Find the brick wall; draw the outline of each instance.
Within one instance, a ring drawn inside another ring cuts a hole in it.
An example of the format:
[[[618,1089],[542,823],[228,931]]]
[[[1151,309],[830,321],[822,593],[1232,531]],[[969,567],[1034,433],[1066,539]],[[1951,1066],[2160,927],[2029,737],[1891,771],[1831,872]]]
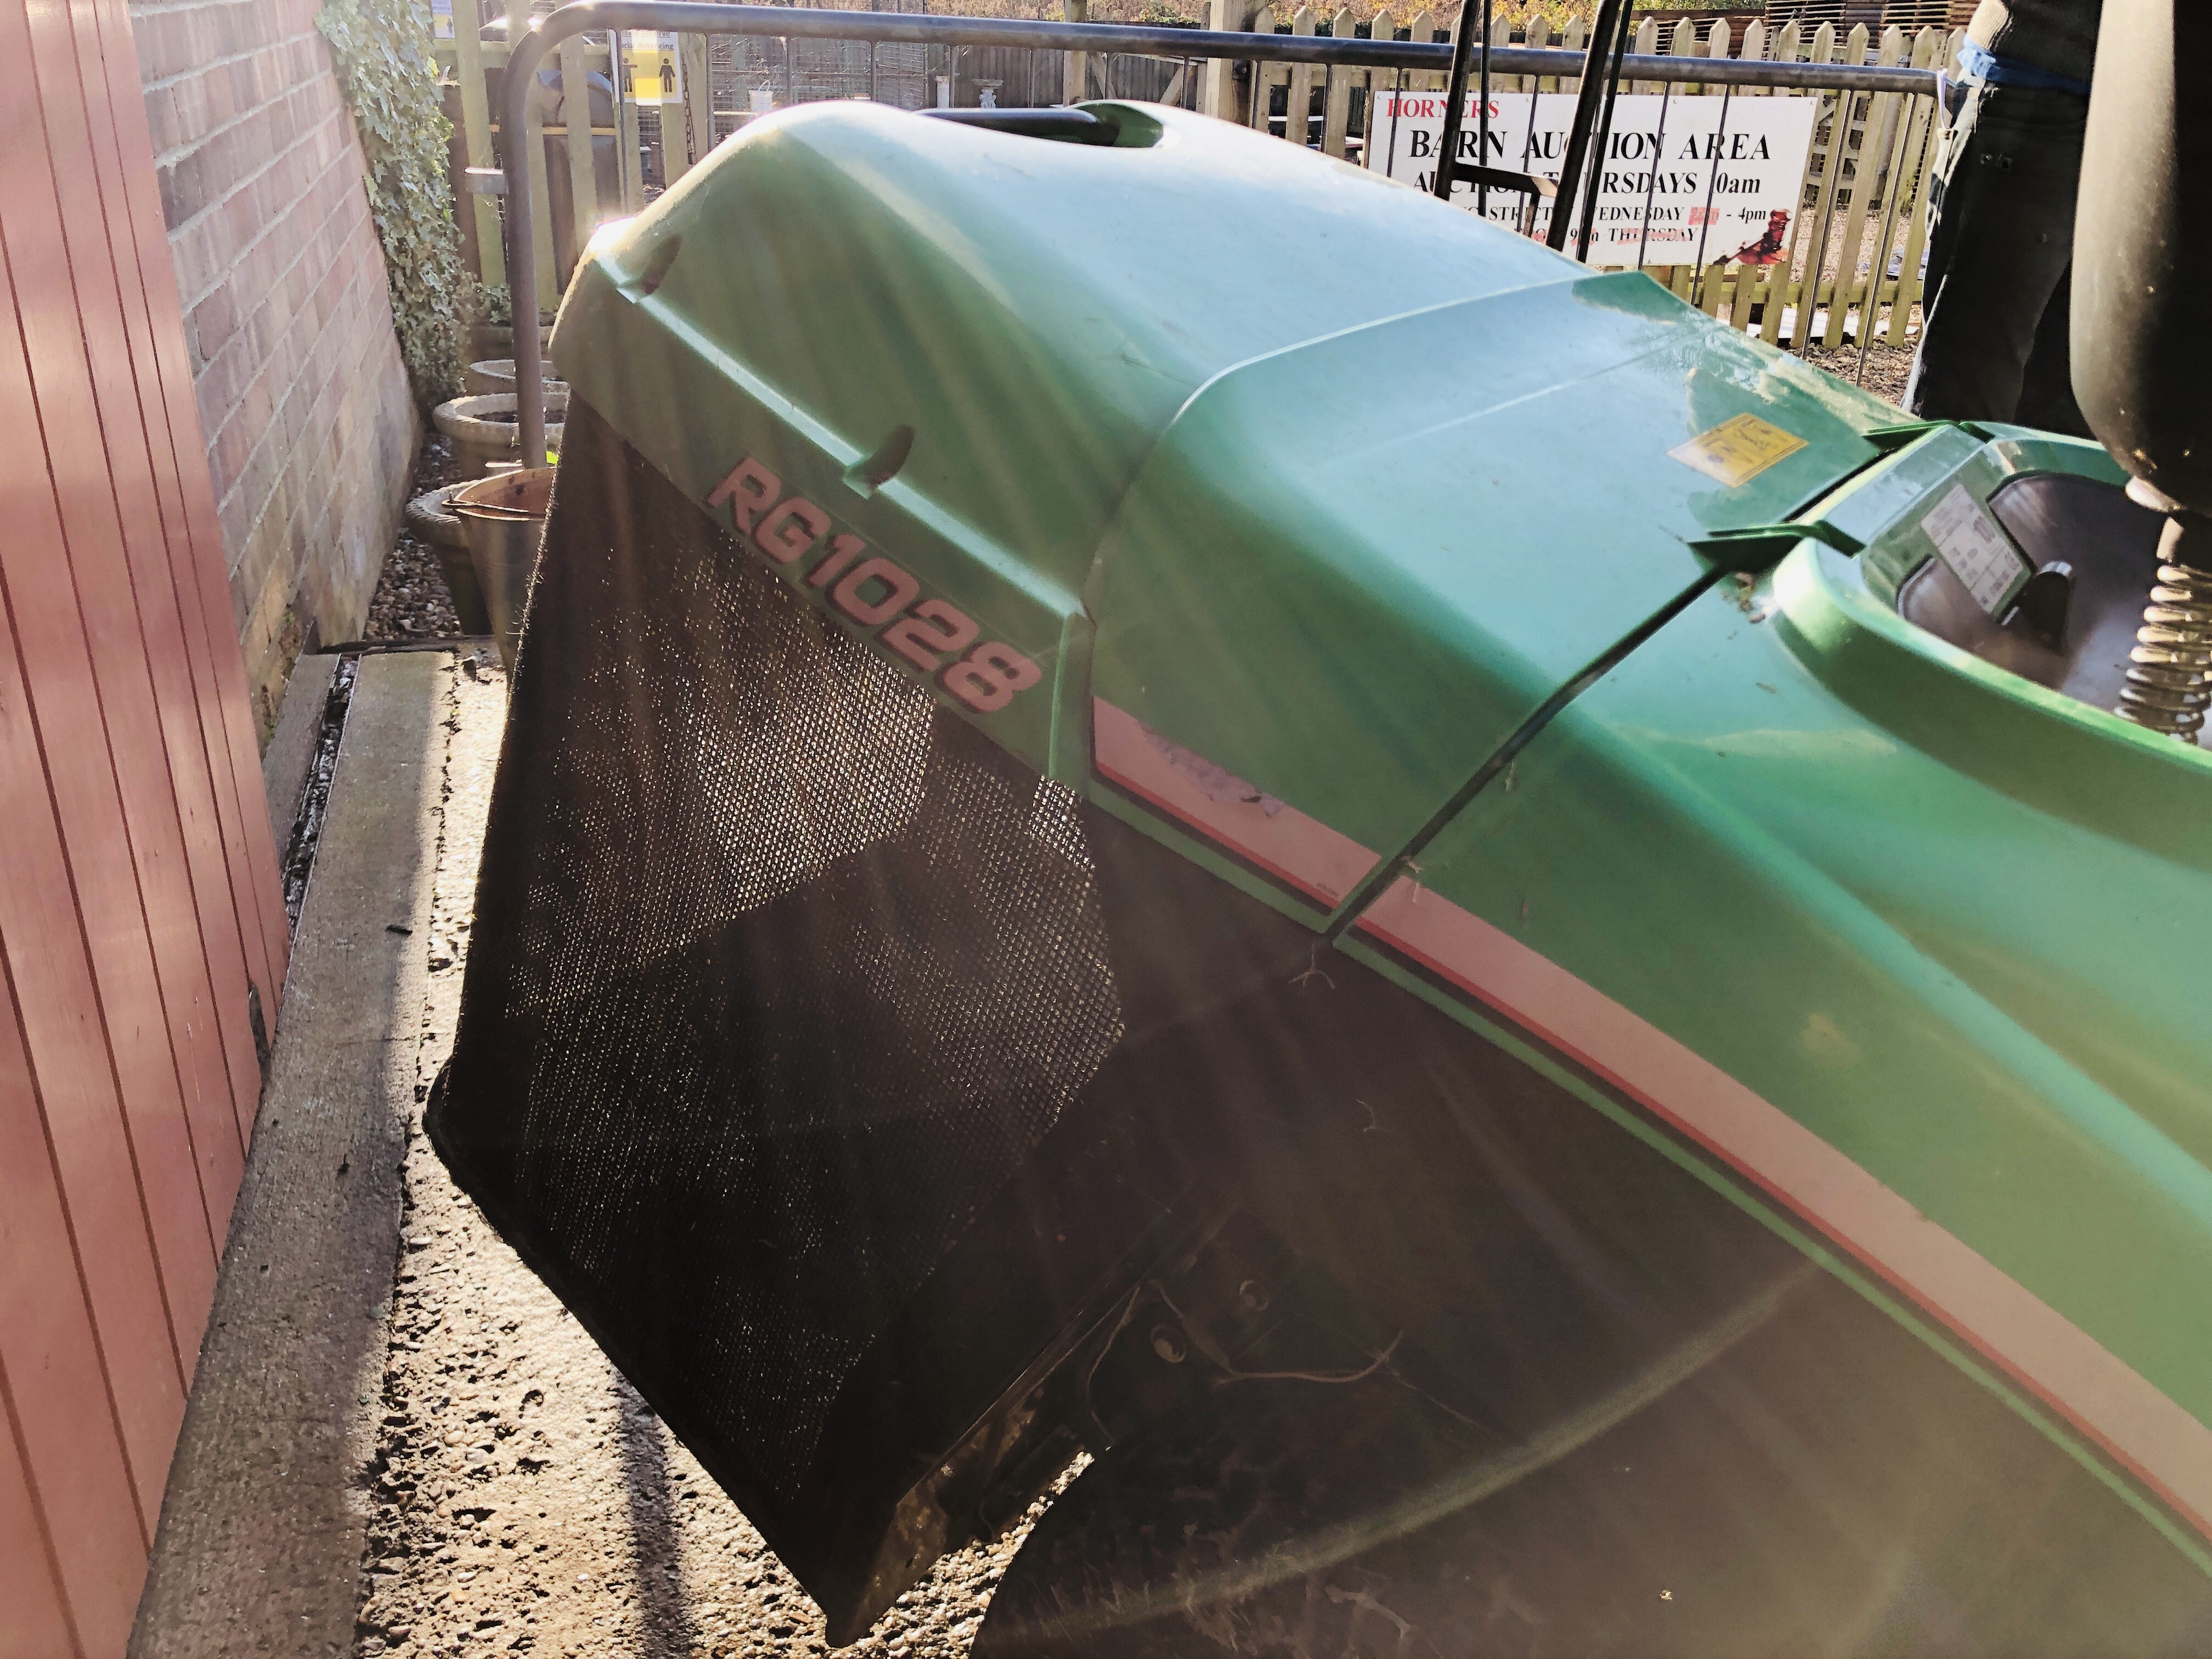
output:
[[[305,646],[358,637],[383,556],[392,544],[420,429],[392,330],[382,261],[364,187],[361,149],[313,18],[320,0],[136,0],[130,5],[164,212],[181,291],[190,358],[219,508],[236,622],[264,744],[293,659]]]

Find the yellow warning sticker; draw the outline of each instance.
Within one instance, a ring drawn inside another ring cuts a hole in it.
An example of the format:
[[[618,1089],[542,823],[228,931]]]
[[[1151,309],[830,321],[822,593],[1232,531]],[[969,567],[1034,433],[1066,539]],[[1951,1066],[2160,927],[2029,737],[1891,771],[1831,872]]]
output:
[[[1735,416],[1668,452],[1669,457],[1733,489],[1741,485],[1784,459],[1806,447],[1808,441],[1747,413]]]

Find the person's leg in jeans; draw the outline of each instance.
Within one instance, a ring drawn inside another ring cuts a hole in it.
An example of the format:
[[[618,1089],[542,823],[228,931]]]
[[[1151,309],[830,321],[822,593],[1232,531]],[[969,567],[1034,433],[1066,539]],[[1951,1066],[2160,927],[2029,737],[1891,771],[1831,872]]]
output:
[[[1977,85],[1968,87],[1939,160],[1922,335],[1905,403],[1913,414],[1929,419],[2018,420],[2033,362],[2036,419],[2064,430],[2087,430],[2067,388],[2064,283],[2069,267],[2087,100],[2061,92]]]
[[[2070,264],[2047,302],[2024,374],[2021,390],[2014,420],[2021,424],[2085,438],[2094,437],[2075,398],[2070,380]]]

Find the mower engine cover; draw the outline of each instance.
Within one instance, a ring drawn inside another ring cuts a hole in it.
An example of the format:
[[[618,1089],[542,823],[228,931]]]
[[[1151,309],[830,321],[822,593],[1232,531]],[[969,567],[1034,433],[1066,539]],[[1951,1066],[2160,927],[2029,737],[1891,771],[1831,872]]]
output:
[[[553,344],[570,396],[562,471],[519,654],[456,1049],[428,1120],[453,1171],[758,1524],[848,1640],[940,1550],[996,1526],[1073,1451],[1023,1440],[1044,1378],[1207,1205],[1313,1158],[1332,1113],[1389,1113],[1379,1042],[1508,1070],[1702,1206],[1914,1334],[2136,1529],[2197,1617],[2212,1521],[2212,760],[2106,715],[1913,611],[1932,571],[1982,604],[1995,637],[2051,524],[2102,524],[2119,475],[2094,447],[2019,430],[1900,429],[1895,410],[1690,308],[1638,273],[1599,274],[1382,178],[1209,118],[1146,105],[1086,105],[1117,142],[1066,144],[839,102],[757,120],[591,254],[568,289]]]

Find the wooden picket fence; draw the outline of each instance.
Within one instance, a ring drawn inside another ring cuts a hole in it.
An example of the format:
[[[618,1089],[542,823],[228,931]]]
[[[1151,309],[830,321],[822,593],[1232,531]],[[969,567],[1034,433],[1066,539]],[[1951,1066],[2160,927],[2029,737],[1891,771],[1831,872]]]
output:
[[[1902,345],[1921,291],[1929,197],[1942,115],[1931,96],[1738,87],[1734,96],[1813,96],[1821,101],[1784,256],[1770,265],[1662,266],[1651,273],[1685,299],[1774,341],[1835,349],[1863,337]],[[1286,89],[1284,135],[1342,159],[1366,161],[1355,107],[1389,90],[1442,91],[1443,74],[1279,64],[1255,65],[1248,88],[1222,64],[1201,84],[1200,109],[1270,132],[1273,89]],[[1962,33],[1927,27],[1909,38],[1893,25],[1875,40],[1863,23],[1841,34],[1831,22],[1808,30],[1793,22],[1771,33],[1753,21],[1738,42],[1726,21],[1712,22],[1704,41],[1686,17],[1669,29],[1647,17],[1632,42],[1635,54],[1767,60],[1955,68]],[[1359,26],[1347,8],[1326,19],[1308,5],[1283,24],[1271,8],[1251,15],[1254,32],[1344,36],[1357,31],[1385,38],[1441,40],[1449,38],[1425,9],[1400,26],[1386,12]],[[1503,15],[1493,18],[1493,45],[1583,49],[1587,22],[1576,15],[1555,37],[1544,16],[1532,14],[1524,27]],[[1575,92],[1578,79],[1501,75],[1495,83],[1503,91]],[[1206,27],[1241,27],[1240,0],[1207,0]],[[1674,95],[1723,95],[1722,87],[1675,82]],[[1661,82],[1633,82],[1623,92],[1658,93]]]
[[[1771,341],[1839,348],[1849,336],[1902,343],[1920,296],[1929,191],[1942,117],[1932,97],[1740,87],[1735,96],[1810,96],[1821,101],[1784,256],[1771,264],[1668,265],[1651,273],[1686,299]],[[592,135],[617,139],[620,180],[611,199],[604,198],[585,135],[531,122],[539,307],[556,307],[574,246],[596,222],[641,210],[649,194],[641,157],[650,141],[659,154],[661,185],[673,183],[749,112],[714,110],[707,38],[684,34],[665,55],[681,58],[683,99],[675,99],[673,78],[647,77],[640,97],[636,54],[611,52],[606,41],[570,39],[556,52],[565,84],[579,85],[594,70],[613,82],[615,120]],[[1238,64],[1213,59],[1191,63],[1198,109],[1270,132],[1274,90],[1285,91],[1284,136],[1343,159],[1364,160],[1364,111],[1377,92],[1442,90],[1443,74],[1259,62],[1241,76]],[[1875,40],[1863,23],[1842,34],[1829,22],[1808,30],[1793,22],[1771,33],[1754,21],[1738,40],[1724,20],[1711,23],[1703,40],[1688,18],[1670,28],[1646,18],[1633,41],[1636,54],[1953,67],[1962,35],[1929,27],[1910,37],[1893,25]],[[495,165],[484,71],[505,63],[505,40],[482,33],[479,0],[450,0],[453,38],[433,40],[435,55],[458,83],[467,166]],[[1425,9],[1401,23],[1386,12],[1358,25],[1347,8],[1328,18],[1305,5],[1285,22],[1248,0],[1206,0],[1204,26],[1255,32],[1448,40]],[[1583,49],[1586,21],[1575,16],[1555,35],[1540,14],[1524,24],[1496,18],[1494,44]],[[487,284],[504,283],[498,207],[492,197],[472,198],[474,247]],[[559,138],[575,235],[556,259],[544,137]],[[1500,76],[1502,91],[1576,91],[1577,78]],[[1722,88],[1676,82],[1674,95],[1722,95]],[[1657,92],[1658,82],[1632,82],[1624,91]]]

